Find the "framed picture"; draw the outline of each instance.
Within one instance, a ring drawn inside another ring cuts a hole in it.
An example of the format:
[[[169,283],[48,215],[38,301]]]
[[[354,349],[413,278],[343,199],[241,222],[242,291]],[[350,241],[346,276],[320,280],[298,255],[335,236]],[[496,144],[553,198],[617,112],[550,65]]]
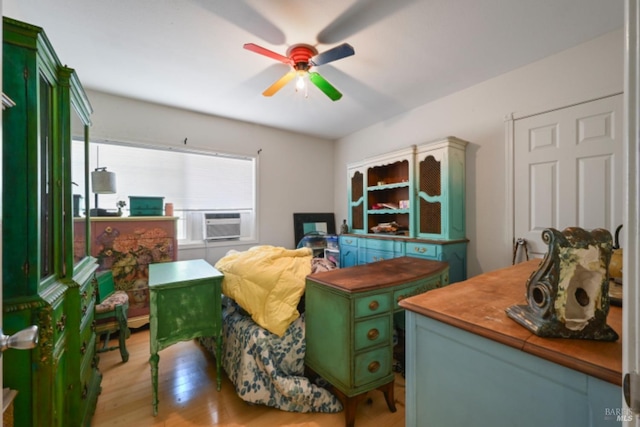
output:
[[[293,213],[294,225],[294,232],[295,242],[294,247],[296,247],[300,241],[306,234],[313,233],[334,234],[336,233],[334,213]]]

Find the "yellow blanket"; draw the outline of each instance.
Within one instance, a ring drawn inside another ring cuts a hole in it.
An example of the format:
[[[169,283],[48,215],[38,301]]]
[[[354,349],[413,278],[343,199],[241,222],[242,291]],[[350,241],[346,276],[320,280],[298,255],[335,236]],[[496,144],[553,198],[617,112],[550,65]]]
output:
[[[302,248],[294,250],[265,245],[254,247],[246,251],[227,254],[216,263],[215,267],[225,275],[222,284],[223,293],[234,300],[251,315],[252,319],[260,326],[279,336],[283,336],[289,325],[300,316],[297,306],[305,288],[305,278],[311,271],[312,250],[308,248]]]

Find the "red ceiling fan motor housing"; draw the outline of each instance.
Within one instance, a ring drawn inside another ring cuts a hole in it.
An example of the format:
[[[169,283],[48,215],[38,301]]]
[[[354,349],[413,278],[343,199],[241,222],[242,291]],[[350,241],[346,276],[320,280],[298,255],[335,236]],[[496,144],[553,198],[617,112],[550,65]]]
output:
[[[292,60],[294,64],[294,68],[297,70],[306,71],[310,69],[311,65],[309,61],[312,57],[317,55],[317,50],[312,46],[304,44],[298,44],[290,46],[286,53],[288,57]]]

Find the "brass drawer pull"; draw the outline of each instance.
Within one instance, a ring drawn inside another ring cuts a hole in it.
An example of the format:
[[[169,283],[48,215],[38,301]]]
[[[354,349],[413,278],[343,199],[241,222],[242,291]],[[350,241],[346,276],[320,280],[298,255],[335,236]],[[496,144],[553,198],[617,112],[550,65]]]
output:
[[[56,323],[57,330],[61,332],[64,331],[65,326],[66,322],[66,316],[67,315],[63,314],[60,319]]]
[[[376,361],[372,361],[368,366],[368,371],[372,373],[374,373],[379,370],[380,366],[380,362]]]
[[[424,253],[426,252],[426,248],[422,247],[421,248],[417,247],[414,247],[414,251],[420,253]]]
[[[378,338],[379,337],[379,333],[378,329],[374,328],[373,328],[369,330],[367,334],[367,338],[370,340],[374,340]]]
[[[377,300],[373,300],[375,301],[371,301],[369,305],[369,309],[373,311],[378,309],[379,308],[379,304]]]
[[[413,289],[408,290],[407,294],[402,294],[398,295],[396,299],[396,303],[398,303],[402,300],[409,297],[427,292],[431,289],[429,283],[427,283]],[[436,287],[439,287],[439,281],[436,285]]]

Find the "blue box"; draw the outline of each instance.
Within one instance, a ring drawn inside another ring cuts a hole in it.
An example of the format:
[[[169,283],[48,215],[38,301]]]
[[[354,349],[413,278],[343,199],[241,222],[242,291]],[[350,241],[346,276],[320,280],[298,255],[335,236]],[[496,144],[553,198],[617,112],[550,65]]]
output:
[[[130,204],[130,216],[163,216],[163,203],[164,197],[133,196],[129,196]]]
[[[328,235],[326,236],[326,240],[327,242],[326,247],[332,249],[336,249],[339,247],[338,240],[338,236],[336,235]]]

